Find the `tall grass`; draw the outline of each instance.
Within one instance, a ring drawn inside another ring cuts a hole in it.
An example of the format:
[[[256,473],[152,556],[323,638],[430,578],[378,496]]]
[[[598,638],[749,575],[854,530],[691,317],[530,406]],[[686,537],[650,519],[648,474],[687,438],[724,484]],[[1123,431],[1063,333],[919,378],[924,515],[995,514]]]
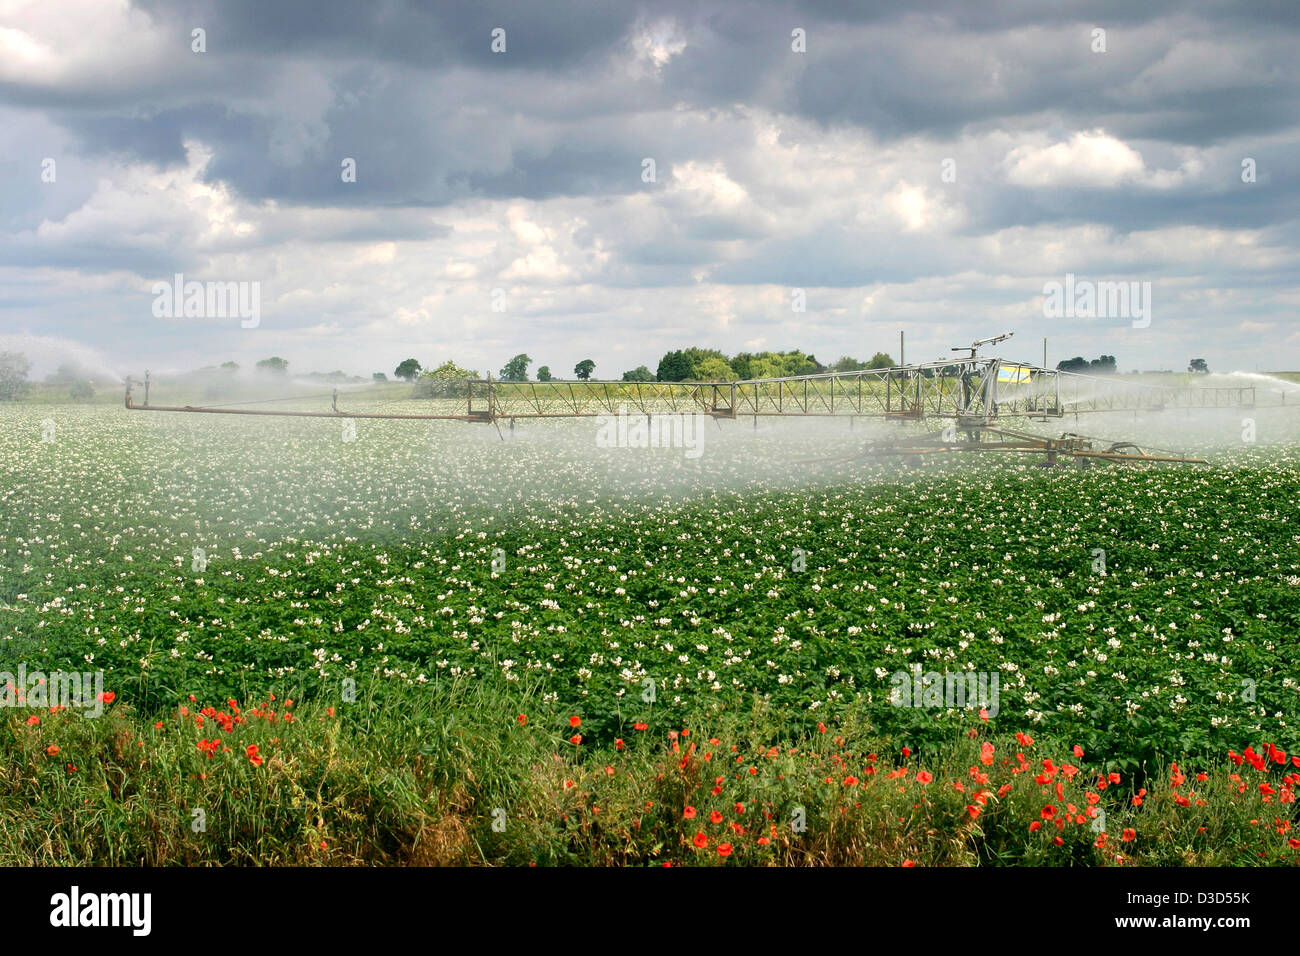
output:
[[[1296,863],[1294,773],[1291,758],[1249,751],[1241,767],[1229,760],[1201,769],[1147,766],[1143,791],[1074,755],[1063,743],[988,737],[977,719],[967,735],[911,754],[856,721],[791,739],[763,704],[690,722],[687,727],[615,728],[605,740],[585,737],[580,715],[553,712],[533,689],[491,681],[452,680],[348,701],[270,699],[242,703],[187,701],[170,713],[145,715],[118,698],[98,720],[67,711],[7,710],[0,719],[0,863],[67,865],[566,865],[1006,865],[1233,865]]]

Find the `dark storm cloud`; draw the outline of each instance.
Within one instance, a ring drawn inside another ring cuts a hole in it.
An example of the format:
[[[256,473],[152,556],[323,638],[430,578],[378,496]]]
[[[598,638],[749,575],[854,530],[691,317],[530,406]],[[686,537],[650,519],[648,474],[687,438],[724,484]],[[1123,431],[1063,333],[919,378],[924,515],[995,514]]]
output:
[[[359,3],[348,0],[193,0],[177,3],[167,0],[138,0],[137,5],[186,34],[193,26],[207,29],[212,49],[228,48],[269,57],[316,55],[384,61],[429,68],[470,65],[512,69],[577,69],[591,56],[607,50],[623,36],[637,15],[637,5],[599,0],[549,0],[545,2],[412,2],[399,0]],[[508,56],[493,55],[489,43],[493,29],[505,29]]]
[[[1228,189],[1199,195],[1190,202],[1187,193],[1134,188],[1116,190],[1060,188],[1048,191],[1013,187],[981,192],[967,234],[974,234],[1013,225],[1032,226],[1053,223],[1063,225],[1103,222],[1120,234],[1154,228],[1194,225],[1252,229],[1285,223],[1300,217],[1300,186],[1290,174],[1285,177],[1285,191],[1253,190],[1241,183],[1235,168],[1225,180]]]
[[[1122,137],[1202,145],[1294,129],[1298,88],[1293,56],[1299,8],[1289,4],[1064,3],[838,3],[614,4],[598,2],[498,3],[189,2],[177,4],[148,1],[140,4],[185,46],[193,25],[208,31],[208,54],[190,57],[144,92],[129,87],[118,106],[104,108],[97,90],[52,112],[91,152],[126,153],[158,165],[184,161],[183,141],[195,137],[215,148],[209,178],[227,182],[248,198],[331,204],[445,204],[471,196],[534,199],[633,192],[639,185],[626,171],[661,136],[657,111],[680,101],[699,109],[728,109],[738,101],[825,124],[860,127],[885,140],[905,136],[952,137],[969,127],[1014,126],[1047,114],[1065,128],[1087,128],[1104,116],[1108,130]],[[268,109],[289,63],[320,72],[331,99],[312,118],[320,127],[290,158],[276,153],[291,101]],[[663,68],[661,83],[631,79],[610,66],[627,58],[630,30],[673,16],[687,46]],[[1177,80],[1195,64],[1172,62],[1169,80],[1149,79],[1188,37],[1251,54],[1235,75],[1215,86],[1187,91]],[[365,165],[357,183],[343,187],[337,165],[347,155]],[[1092,53],[1089,32],[1095,23],[1107,28],[1107,53]],[[490,52],[490,31],[499,26],[507,30],[507,54]],[[809,53],[791,54],[790,30],[806,29]],[[574,99],[585,116],[609,116],[607,126],[574,123]],[[1026,223],[1045,212],[1028,206]],[[515,128],[521,114],[533,129]]]
[[[933,17],[920,16],[913,5],[889,6],[893,12],[868,24],[809,19],[774,8],[729,13],[709,20],[697,43],[675,61],[666,76],[677,92],[712,103],[766,96],[769,106],[826,123],[859,125],[884,138],[916,134],[949,135],[973,124],[1007,121],[1048,110],[1076,125],[1110,113],[1120,134],[1203,144],[1246,133],[1260,134],[1294,125],[1297,120],[1295,51],[1300,5],[1263,23],[1227,12],[1203,20],[1173,6],[1166,9],[1174,21],[1160,28],[1161,5],[1116,5],[1114,14],[1038,4],[1034,15],[963,16],[960,9],[982,5],[932,4]],[[1189,35],[1229,49],[1237,40],[1251,48],[1250,67],[1223,89],[1142,89],[1136,82]],[[793,61],[789,51],[791,24],[806,29],[808,53]],[[1093,52],[1091,29],[1106,28],[1106,53]],[[773,76],[785,77],[789,83],[771,85]]]
[[[66,116],[66,126],[83,141],[107,152],[130,153],[134,159],[159,166],[185,163],[184,138],[189,135],[207,139],[222,138],[236,150],[240,141],[246,139],[251,125],[244,117],[227,117],[227,111],[221,105],[200,103],[177,109],[170,109],[144,115],[76,113]]]

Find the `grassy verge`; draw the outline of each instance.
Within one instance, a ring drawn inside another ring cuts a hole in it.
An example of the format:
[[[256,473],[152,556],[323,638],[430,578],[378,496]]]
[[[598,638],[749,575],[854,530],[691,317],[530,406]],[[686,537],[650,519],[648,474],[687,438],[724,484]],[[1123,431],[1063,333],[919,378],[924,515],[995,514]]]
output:
[[[1263,865],[1300,863],[1294,798],[1300,761],[1261,745],[1207,766],[1144,766],[1136,779],[1113,773],[1063,742],[991,736],[978,718],[962,736],[914,752],[852,720],[791,739],[762,705],[669,727],[651,715],[596,740],[584,733],[581,714],[554,713],[527,689],[482,680],[454,682],[345,703],[271,698],[243,703],[187,701],[165,715],[141,713],[117,696],[98,720],[48,708],[5,710],[0,718],[0,864],[595,865]]]

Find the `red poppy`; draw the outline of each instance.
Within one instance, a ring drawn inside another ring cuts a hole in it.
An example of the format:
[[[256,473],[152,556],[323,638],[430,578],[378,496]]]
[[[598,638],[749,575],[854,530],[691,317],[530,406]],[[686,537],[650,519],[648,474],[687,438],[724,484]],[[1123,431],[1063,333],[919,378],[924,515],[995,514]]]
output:
[[[59,745],[54,745],[52,744],[47,747],[45,752],[50,756],[57,755],[60,751]]]
[[[733,848],[730,843],[724,843],[717,846],[717,851],[720,856],[725,857],[731,854]]]
[[[1056,816],[1057,810],[1055,806],[1051,805],[1046,805],[1041,811],[1041,817],[1046,820],[1051,820]]]
[[[1124,842],[1130,842],[1136,839],[1136,831],[1132,828],[1123,828],[1121,839]]]
[[[574,745],[580,745],[583,739],[581,735],[573,735],[569,740],[570,743]]]
[[[569,718],[569,725],[575,728],[581,725],[581,718],[575,715]]]
[[[519,714],[516,719],[518,724],[522,726],[526,725],[528,721],[527,715],[523,714]]]
[[[692,806],[686,806],[684,809],[683,815],[685,819],[693,819],[696,815],[696,809]]]
[[[633,724],[634,730],[641,731],[648,729],[648,724],[639,722]]]
[[[1075,757],[1081,759],[1084,757],[1084,752],[1081,746],[1076,744],[1072,748],[1072,752]]]
[[[927,771],[922,770],[917,772],[916,777],[917,782],[922,785],[927,785],[933,781],[933,775]]]
[[[617,750],[621,750],[625,749],[625,743],[623,739],[619,738],[615,742],[615,746]]]
[[[715,810],[710,813],[710,821],[715,824],[721,823],[723,819],[723,815],[719,811]]]
[[[703,832],[697,832],[693,840],[694,844],[697,848],[705,848],[708,844],[708,838]]]

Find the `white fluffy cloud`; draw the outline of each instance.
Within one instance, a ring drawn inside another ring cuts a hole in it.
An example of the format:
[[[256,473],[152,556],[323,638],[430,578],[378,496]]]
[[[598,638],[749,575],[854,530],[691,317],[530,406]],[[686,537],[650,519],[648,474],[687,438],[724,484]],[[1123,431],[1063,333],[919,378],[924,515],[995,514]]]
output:
[[[1044,146],[1026,144],[1015,147],[1004,159],[1003,164],[1008,181],[1014,184],[1039,188],[1067,185],[1112,186],[1139,181],[1147,173],[1141,155],[1122,141],[1100,130],[1075,133],[1066,141]]]

